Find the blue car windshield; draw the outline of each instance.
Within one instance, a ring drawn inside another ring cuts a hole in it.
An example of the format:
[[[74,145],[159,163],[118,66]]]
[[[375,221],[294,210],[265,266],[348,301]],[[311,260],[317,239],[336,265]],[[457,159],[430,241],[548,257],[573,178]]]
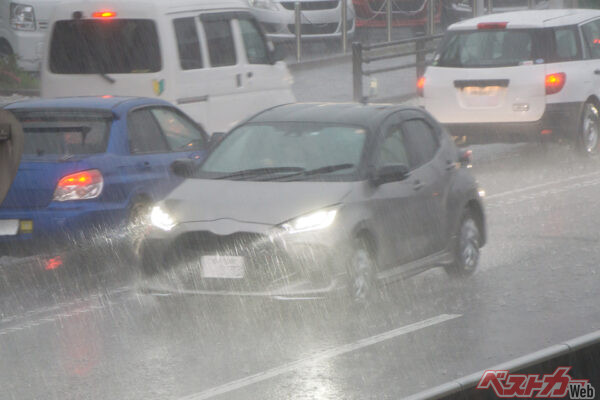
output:
[[[100,113],[88,112],[22,112],[17,115],[22,124],[25,135],[23,155],[38,156],[54,155],[63,156],[102,153],[106,151],[108,135],[111,119]]]

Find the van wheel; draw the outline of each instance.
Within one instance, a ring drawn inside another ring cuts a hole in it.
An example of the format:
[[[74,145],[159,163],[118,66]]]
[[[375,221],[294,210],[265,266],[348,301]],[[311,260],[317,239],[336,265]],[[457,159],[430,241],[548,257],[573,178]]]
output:
[[[13,52],[11,47],[9,43],[4,40],[0,40],[0,59],[7,59],[13,55]]]
[[[481,233],[475,219],[468,210],[461,222],[457,235],[457,239],[454,248],[454,260],[452,264],[446,267],[446,271],[450,276],[457,277],[465,277],[473,274],[475,271],[479,262],[480,254]]]
[[[576,138],[576,146],[578,151],[582,154],[589,157],[597,156],[599,152],[600,126],[600,121],[598,107],[594,104],[589,102],[584,105],[581,119],[579,132]]]

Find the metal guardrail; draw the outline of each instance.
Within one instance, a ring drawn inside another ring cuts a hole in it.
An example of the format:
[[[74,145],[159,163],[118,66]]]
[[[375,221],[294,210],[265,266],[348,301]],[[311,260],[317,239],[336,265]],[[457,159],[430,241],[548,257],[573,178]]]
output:
[[[595,387],[596,391],[600,390],[600,331],[594,332],[513,360],[488,369],[498,371],[503,370],[511,373],[550,374],[559,366],[565,366],[572,367],[570,374],[575,379],[589,379],[589,383]],[[405,398],[405,400],[424,400],[493,399],[497,398],[493,390],[476,388],[485,371],[481,371],[421,392]]]
[[[356,41],[352,46],[353,54],[352,60],[353,62],[353,95],[354,101],[365,101],[363,90],[363,77],[388,72],[410,68],[416,68],[416,72],[417,78],[423,75],[427,64],[426,55],[432,53],[436,50],[434,46],[427,46],[430,43],[435,45],[437,39],[443,38],[443,34],[424,36],[385,43],[366,45]],[[364,64],[371,64],[380,61],[411,56],[415,55],[415,62],[412,63],[368,69],[364,68]],[[407,46],[414,45],[414,50],[406,50],[403,48]]]

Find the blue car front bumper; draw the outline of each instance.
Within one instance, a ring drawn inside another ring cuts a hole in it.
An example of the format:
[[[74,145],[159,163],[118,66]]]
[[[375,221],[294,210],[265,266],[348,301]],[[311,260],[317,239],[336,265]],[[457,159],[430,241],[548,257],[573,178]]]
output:
[[[44,208],[34,209],[0,208],[0,220],[32,221],[32,232],[23,231],[24,224],[20,224],[19,232],[15,235],[5,236],[0,236],[0,254],[31,253],[50,247],[64,246],[72,243],[76,240],[105,237],[112,234],[118,235],[124,232],[129,211],[127,204],[88,201],[59,203],[55,202]]]

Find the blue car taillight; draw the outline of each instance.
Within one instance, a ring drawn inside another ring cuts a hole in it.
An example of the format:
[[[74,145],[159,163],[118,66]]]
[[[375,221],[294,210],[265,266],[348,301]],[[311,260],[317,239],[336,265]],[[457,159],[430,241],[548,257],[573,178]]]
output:
[[[60,179],[55,190],[53,200],[58,201],[85,200],[97,198],[102,193],[104,181],[100,171],[95,169],[80,172],[68,175]]]

